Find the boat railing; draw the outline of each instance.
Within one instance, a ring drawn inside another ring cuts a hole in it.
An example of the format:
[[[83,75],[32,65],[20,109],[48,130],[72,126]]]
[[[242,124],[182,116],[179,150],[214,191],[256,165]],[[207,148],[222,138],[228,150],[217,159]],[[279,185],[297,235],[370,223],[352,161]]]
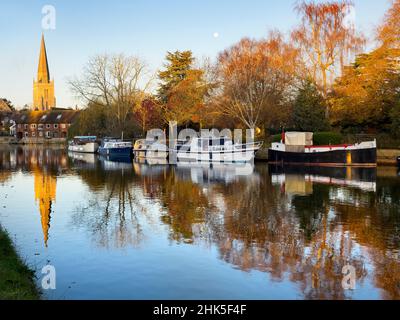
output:
[[[218,152],[219,151],[236,150],[240,150],[244,151],[249,150],[259,149],[262,147],[263,143],[262,141],[258,142],[254,142],[241,144],[233,144],[235,143],[221,145],[217,145],[209,144],[207,148],[207,149]],[[179,150],[184,146],[190,147],[191,145],[191,141],[189,140],[174,140],[175,149]]]
[[[241,144],[234,145],[235,148],[238,149],[244,150],[251,149],[260,149],[262,147],[263,143],[261,140],[260,142],[256,142]]]

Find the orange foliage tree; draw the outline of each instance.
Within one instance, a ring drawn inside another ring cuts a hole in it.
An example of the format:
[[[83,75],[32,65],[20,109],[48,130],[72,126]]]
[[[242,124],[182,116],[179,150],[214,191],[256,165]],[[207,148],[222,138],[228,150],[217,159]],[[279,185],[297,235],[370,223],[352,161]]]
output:
[[[203,77],[204,71],[194,69],[186,71],[186,77],[170,89],[167,103],[163,105],[163,111],[164,119],[167,123],[170,121],[175,121],[180,125],[186,124],[191,122],[198,123],[201,121],[200,117],[204,104],[204,98],[208,91],[208,87]]]
[[[390,47],[394,47],[399,48],[400,44],[400,0],[395,0],[391,8],[387,12],[383,23],[378,29],[378,40],[382,41],[383,46]]]
[[[329,78],[333,79],[341,70],[351,56],[362,48],[365,42],[364,37],[356,32],[354,24],[348,21],[349,15],[353,6],[352,2],[348,1],[336,1],[320,3],[313,1],[309,2],[303,1],[297,4],[295,8],[298,13],[301,17],[301,23],[292,33],[292,38],[301,50],[303,55],[304,61],[307,61],[311,77],[320,85],[325,96],[327,95],[329,84]]]
[[[300,65],[298,50],[284,41],[283,37],[278,31],[270,34],[268,38],[259,41],[246,38],[220,54],[218,61],[219,82],[221,87],[217,105],[221,113],[238,120],[249,129],[255,129],[262,121],[266,124],[272,121],[273,117],[284,109],[295,79],[295,71]]]

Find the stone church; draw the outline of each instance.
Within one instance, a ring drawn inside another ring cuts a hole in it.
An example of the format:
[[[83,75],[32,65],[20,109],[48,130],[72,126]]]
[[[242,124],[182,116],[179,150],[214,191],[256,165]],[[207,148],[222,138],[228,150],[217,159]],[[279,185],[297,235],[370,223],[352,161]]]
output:
[[[33,111],[48,111],[56,107],[56,101],[54,89],[54,80],[51,80],[50,75],[47,56],[46,48],[45,44],[44,35],[42,35],[40,51],[38,69],[37,78],[33,84]]]

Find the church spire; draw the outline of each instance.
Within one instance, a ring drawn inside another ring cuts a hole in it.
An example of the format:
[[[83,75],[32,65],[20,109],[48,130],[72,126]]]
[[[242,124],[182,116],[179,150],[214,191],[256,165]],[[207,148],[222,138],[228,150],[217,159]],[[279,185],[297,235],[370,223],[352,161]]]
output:
[[[38,69],[37,82],[40,83],[49,83],[50,81],[50,74],[48,64],[46,48],[45,43],[44,36],[42,33],[41,45],[40,52]]]

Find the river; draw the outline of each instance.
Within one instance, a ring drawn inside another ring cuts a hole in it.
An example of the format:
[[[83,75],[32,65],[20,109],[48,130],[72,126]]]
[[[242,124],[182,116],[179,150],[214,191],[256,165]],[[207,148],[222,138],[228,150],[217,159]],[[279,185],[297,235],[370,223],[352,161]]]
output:
[[[115,162],[92,155],[69,154],[65,149],[56,147],[2,146],[0,150],[0,223],[10,234],[21,256],[36,272],[38,286],[43,278],[42,268],[47,265],[54,266],[56,273],[56,290],[44,290],[44,299],[400,299],[400,176],[396,168],[386,167],[376,169],[332,168],[270,167],[264,163],[241,165],[169,164],[157,163]],[[355,287],[350,290],[343,285],[345,266],[355,271]]]

